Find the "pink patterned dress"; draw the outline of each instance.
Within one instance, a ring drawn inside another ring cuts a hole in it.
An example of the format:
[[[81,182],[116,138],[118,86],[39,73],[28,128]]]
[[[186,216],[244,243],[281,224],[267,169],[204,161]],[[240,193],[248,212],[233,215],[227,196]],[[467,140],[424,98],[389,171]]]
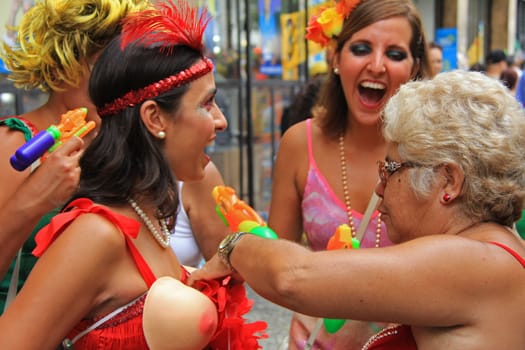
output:
[[[316,251],[325,250],[328,242],[339,225],[348,223],[348,219],[345,204],[337,197],[318,167],[313,155],[313,149],[311,129],[311,119],[307,119],[306,123],[309,166],[302,202],[303,227],[311,249]],[[348,350],[361,349],[365,342],[375,333],[381,330],[384,325],[366,322],[347,320],[341,329],[330,335],[322,326],[313,348],[323,350],[336,350],[343,349]],[[318,319],[296,313],[293,317],[290,332],[290,345],[292,349],[303,349],[307,340],[302,334],[306,331],[309,337]],[[379,214],[376,210],[372,215],[361,241],[361,248],[375,248],[376,234]],[[380,243],[381,247],[393,245],[387,238],[385,224],[380,225],[381,232]],[[363,214],[352,209],[352,216],[356,228],[360,226]]]

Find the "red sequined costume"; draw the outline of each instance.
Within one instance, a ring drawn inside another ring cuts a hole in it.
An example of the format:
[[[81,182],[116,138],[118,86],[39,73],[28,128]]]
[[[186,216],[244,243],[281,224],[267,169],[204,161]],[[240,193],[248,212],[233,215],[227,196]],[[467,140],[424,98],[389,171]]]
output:
[[[196,287],[214,302],[218,311],[218,325],[217,330],[207,348],[211,350],[234,349],[244,350],[261,348],[258,343],[258,339],[268,337],[265,333],[266,323],[262,321],[247,324],[242,316],[251,309],[253,301],[247,299],[243,284],[229,284],[230,277],[221,280],[201,281]],[[37,248],[32,252],[37,256],[41,256],[54,240],[75,218],[85,213],[94,213],[100,215],[109,220],[124,234],[127,246],[138,269],[149,288],[156,278],[133,242],[139,233],[140,223],[130,218],[113,212],[107,207],[95,204],[87,198],[81,198],[70,203],[65,211],[54,217],[50,224],[42,229],[36,236]],[[142,314],[146,293],[126,306],[124,310],[73,342],[75,348],[86,350],[148,349],[142,327]],[[78,335],[103,317],[95,319],[84,319],[67,335],[67,339],[73,340]],[[182,283],[187,279],[188,271],[184,270]]]

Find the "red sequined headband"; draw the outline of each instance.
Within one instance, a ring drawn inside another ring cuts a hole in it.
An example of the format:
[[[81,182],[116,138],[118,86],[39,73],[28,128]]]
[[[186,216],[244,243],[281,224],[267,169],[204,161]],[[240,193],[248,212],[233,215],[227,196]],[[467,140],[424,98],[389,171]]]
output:
[[[214,66],[212,62],[209,58],[203,57],[203,59],[190,67],[176,74],[163,79],[138,90],[130,91],[123,96],[114,100],[114,101],[105,105],[102,109],[98,109],[98,114],[102,117],[112,115],[114,115],[128,107],[132,107],[162,94],[174,88],[179,87],[199,78],[212,71]]]
[[[199,51],[202,56],[203,48],[203,43],[202,39],[204,31],[210,19],[205,8],[199,14],[199,9],[190,5],[186,0],[166,0],[158,2],[153,6],[141,11],[130,13],[123,21],[123,26],[121,38],[121,48],[125,49],[128,45],[137,45],[141,44],[146,47],[158,47],[159,51],[172,50],[174,46],[180,45],[189,47]],[[127,92],[124,96],[116,99],[97,110],[100,116],[114,115],[128,107],[132,107],[166,92],[174,88],[179,87],[199,78],[213,70],[213,63],[208,58],[204,58],[187,69],[137,90]]]

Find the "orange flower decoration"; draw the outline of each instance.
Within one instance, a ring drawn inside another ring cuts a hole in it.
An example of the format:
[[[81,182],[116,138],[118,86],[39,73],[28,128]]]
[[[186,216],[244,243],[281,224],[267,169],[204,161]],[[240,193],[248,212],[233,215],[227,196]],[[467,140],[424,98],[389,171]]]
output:
[[[337,11],[343,14],[344,18],[347,18],[354,9],[358,6],[361,1],[362,0],[342,0],[337,3],[336,7]]]
[[[307,31],[306,37],[307,39],[317,43],[323,47],[325,47],[331,40],[339,35],[342,29],[344,20],[348,17],[355,7],[359,4],[361,0],[341,0],[334,5],[327,7],[321,7],[318,12],[310,18],[306,31]]]

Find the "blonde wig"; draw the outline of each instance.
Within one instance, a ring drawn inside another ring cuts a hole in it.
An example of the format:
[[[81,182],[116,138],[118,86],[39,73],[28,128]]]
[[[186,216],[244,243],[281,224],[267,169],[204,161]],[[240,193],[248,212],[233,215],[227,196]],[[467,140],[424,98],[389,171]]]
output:
[[[61,91],[67,86],[77,87],[80,83],[83,73],[83,66],[88,65],[88,60],[100,51],[115,36],[120,32],[121,21],[129,12],[139,10],[147,6],[148,2],[143,0],[40,0],[29,10],[24,15],[16,29],[17,37],[14,47],[4,42],[0,54],[10,72],[9,77],[17,87],[28,89],[38,88],[44,91]]]

